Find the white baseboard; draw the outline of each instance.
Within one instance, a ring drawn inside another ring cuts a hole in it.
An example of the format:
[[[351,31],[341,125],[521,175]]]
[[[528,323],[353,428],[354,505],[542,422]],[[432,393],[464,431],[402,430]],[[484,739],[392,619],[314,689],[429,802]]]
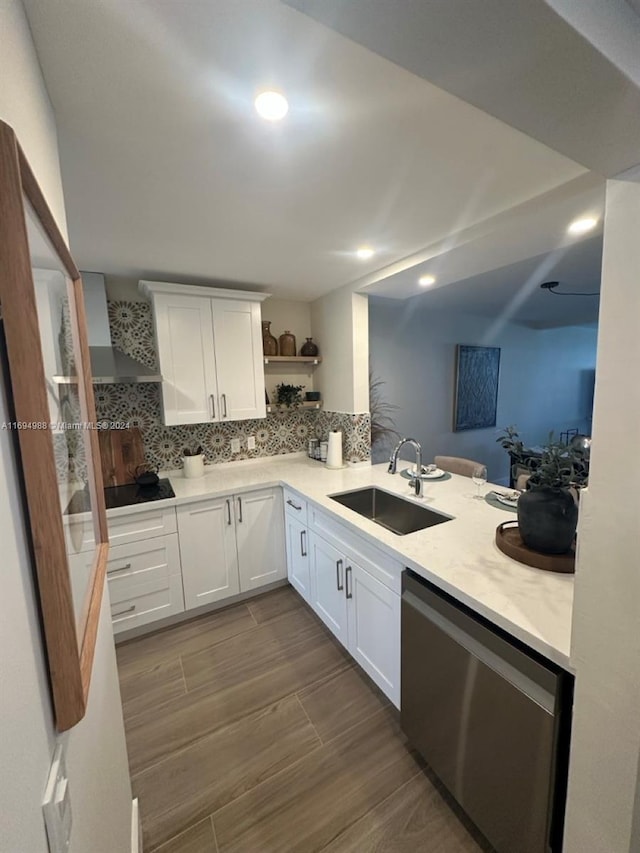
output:
[[[134,798],[132,801],[131,828],[131,853],[143,853],[142,830],[139,815],[139,805],[138,798]]]

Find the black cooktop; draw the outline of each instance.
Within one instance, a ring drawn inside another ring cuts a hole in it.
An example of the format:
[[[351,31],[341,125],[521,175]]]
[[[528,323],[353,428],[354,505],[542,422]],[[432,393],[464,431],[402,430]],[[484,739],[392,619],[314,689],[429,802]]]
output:
[[[106,509],[167,499],[174,498],[175,494],[168,478],[159,479],[158,485],[150,487],[144,487],[133,484],[108,487],[104,489]],[[85,512],[90,509],[88,492],[84,489],[76,491],[73,495],[65,512],[71,514]]]

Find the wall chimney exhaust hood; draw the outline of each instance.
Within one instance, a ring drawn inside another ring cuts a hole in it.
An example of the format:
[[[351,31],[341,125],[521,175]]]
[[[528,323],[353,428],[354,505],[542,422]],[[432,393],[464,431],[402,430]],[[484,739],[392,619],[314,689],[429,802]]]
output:
[[[84,294],[92,378],[94,384],[162,382],[162,378],[157,370],[144,365],[113,347],[111,342],[104,276],[100,273],[82,272]],[[68,384],[78,381],[73,376],[55,376],[54,381],[58,384]]]

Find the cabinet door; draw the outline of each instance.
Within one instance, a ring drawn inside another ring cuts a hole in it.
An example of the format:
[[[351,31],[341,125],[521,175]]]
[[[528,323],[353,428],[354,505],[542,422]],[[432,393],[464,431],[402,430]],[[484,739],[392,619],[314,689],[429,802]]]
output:
[[[213,299],[212,304],[218,392],[221,420],[239,420],[266,417],[266,412],[260,305],[256,303],[241,300]]]
[[[189,609],[220,600],[239,592],[238,562],[233,511],[233,497],[214,499],[178,507],[178,526],[183,577],[185,608]]]
[[[304,524],[287,513],[285,517],[286,527],[287,565],[289,582],[306,601],[310,603],[311,599],[310,586],[309,549],[308,532]]]
[[[312,556],[311,569],[311,590],[312,594],[311,605],[314,610],[346,648],[348,643],[347,622],[347,601],[344,588],[345,576],[345,559],[343,554],[321,538],[314,535],[311,539]]]
[[[286,578],[286,562],[284,550],[282,492],[280,488],[258,490],[235,497],[236,537],[237,541],[240,588],[243,592]]]
[[[347,561],[345,569],[345,582],[348,599],[348,647],[351,654],[364,670],[399,709],[400,702],[400,596],[353,562]]]
[[[160,369],[163,377],[162,387],[164,423],[168,425],[209,422],[219,420],[217,400],[216,371],[211,305],[211,299],[175,294],[159,294],[154,297],[154,316]]]

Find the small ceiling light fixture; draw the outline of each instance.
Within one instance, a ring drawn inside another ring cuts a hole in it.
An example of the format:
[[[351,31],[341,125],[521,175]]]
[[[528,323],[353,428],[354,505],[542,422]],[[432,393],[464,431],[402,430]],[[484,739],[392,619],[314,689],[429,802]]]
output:
[[[264,119],[270,121],[278,121],[285,117],[288,111],[289,107],[287,99],[279,92],[270,90],[261,92],[255,99],[254,103],[257,113]]]
[[[375,250],[369,246],[361,246],[356,250],[356,254],[358,258],[362,260],[366,260],[370,258],[375,254]]]
[[[436,279],[433,275],[422,275],[418,280],[418,285],[425,287],[429,286],[435,283]]]
[[[561,284],[557,281],[549,281],[541,284],[540,288],[547,291],[552,294],[560,296],[599,296],[600,292],[559,292],[555,289]]]
[[[569,233],[575,235],[579,235],[587,232],[593,229],[598,223],[598,219],[594,217],[585,217],[574,221],[569,225],[568,230]]]

